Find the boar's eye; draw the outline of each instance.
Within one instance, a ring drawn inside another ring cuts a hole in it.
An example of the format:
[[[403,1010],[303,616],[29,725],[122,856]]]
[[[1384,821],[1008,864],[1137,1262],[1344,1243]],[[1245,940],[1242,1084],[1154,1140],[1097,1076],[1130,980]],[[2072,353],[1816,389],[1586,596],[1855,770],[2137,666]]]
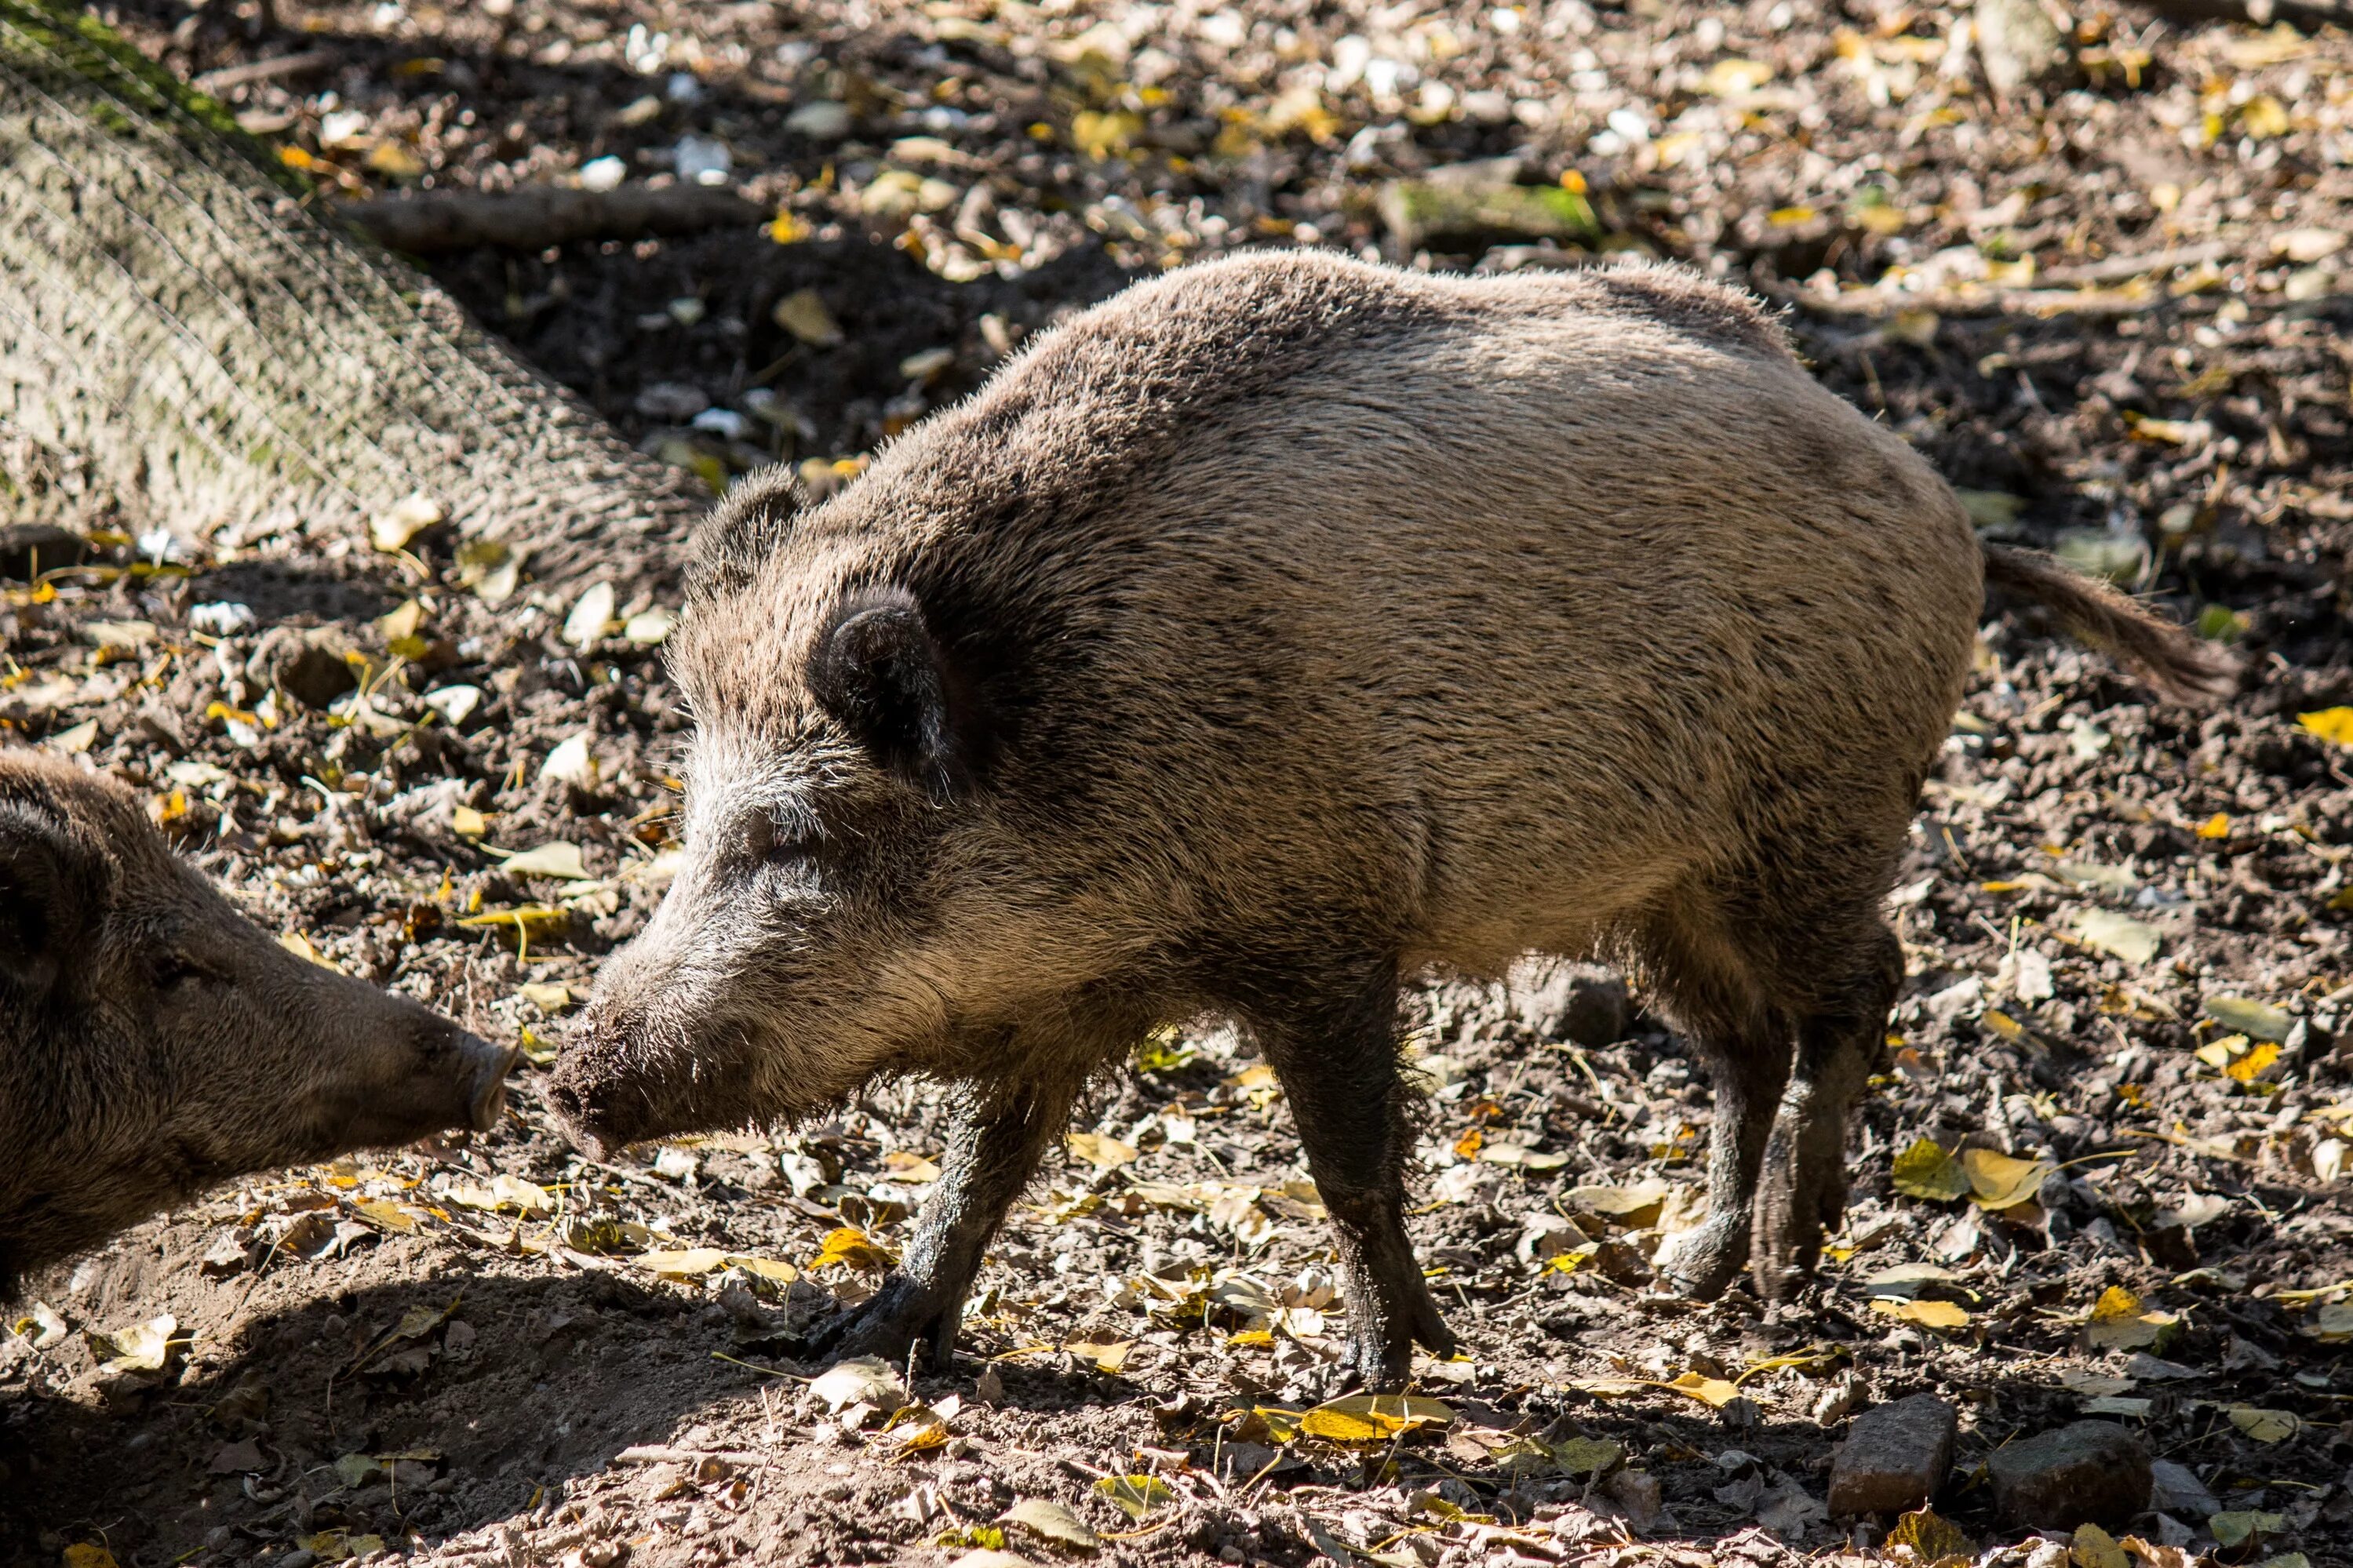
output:
[[[748,849],[756,859],[771,865],[793,865],[807,861],[818,855],[823,837],[815,822],[803,816],[790,814],[776,817],[763,816],[754,818],[748,834]]]
[[[185,956],[174,952],[166,952],[156,963],[153,973],[153,983],[158,990],[174,990],[201,981],[208,977],[202,967]]]

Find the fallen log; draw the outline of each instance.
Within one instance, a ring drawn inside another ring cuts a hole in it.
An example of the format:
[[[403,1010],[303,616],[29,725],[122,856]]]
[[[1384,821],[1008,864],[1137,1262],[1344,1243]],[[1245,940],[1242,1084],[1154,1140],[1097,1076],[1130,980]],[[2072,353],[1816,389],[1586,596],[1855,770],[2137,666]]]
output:
[[[536,185],[505,193],[434,192],[355,203],[340,209],[339,216],[370,233],[387,248],[411,255],[427,256],[484,247],[529,251],[583,239],[632,240],[683,235],[733,226],[751,226],[767,216],[764,209],[727,189],[689,184],[659,186],[630,184],[606,191]]]

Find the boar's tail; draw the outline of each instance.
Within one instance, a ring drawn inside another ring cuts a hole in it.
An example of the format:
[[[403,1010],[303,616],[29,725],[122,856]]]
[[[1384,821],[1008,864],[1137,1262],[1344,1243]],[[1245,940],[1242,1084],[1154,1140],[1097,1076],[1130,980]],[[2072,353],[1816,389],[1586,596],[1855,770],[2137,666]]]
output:
[[[2158,616],[2107,583],[2078,574],[2045,553],[1983,544],[1985,579],[1988,584],[2047,608],[2072,637],[2120,658],[2164,698],[2179,702],[2201,703],[2219,700],[2234,690],[2241,666],[2235,657]]]

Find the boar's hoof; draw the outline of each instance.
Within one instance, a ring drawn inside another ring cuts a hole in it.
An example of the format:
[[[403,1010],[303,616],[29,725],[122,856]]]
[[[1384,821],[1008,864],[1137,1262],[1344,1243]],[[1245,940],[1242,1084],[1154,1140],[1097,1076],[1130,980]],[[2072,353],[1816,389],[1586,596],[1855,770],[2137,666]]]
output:
[[[1662,1283],[1674,1293],[1693,1300],[1711,1301],[1720,1297],[1746,1263],[1751,1228],[1746,1214],[1715,1217],[1662,1243],[1653,1259],[1652,1268]]]
[[[874,1354],[894,1363],[903,1359],[912,1345],[924,1344],[928,1364],[943,1369],[950,1364],[961,1318],[962,1292],[949,1296],[893,1272],[872,1299],[814,1326],[806,1337],[807,1354],[820,1359]]]

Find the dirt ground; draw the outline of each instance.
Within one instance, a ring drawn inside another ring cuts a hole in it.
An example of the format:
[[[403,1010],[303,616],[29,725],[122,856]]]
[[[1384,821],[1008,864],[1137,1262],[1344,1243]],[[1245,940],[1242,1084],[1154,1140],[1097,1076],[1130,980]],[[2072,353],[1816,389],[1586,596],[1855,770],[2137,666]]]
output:
[[[1413,1230],[1467,1354],[1421,1371],[1426,1426],[1299,1413],[1336,1341],[1325,1237],[1278,1093],[1244,1043],[1211,1028],[1154,1041],[1084,1113],[1082,1133],[993,1251],[952,1373],[834,1375],[791,1359],[793,1330],[867,1288],[932,1176],[940,1131],[923,1085],[896,1086],[797,1132],[748,1131],[589,1164],[554,1134],[529,1065],[496,1132],[246,1182],[34,1281],[0,1339],[0,1559],[32,1563],[679,1563],[1045,1561],[1710,1563],[1879,1553],[1885,1523],[1830,1519],[1825,1481],[1852,1412],[1925,1390],[1958,1409],[1960,1442],[1937,1511],[1958,1533],[1913,1554],[2059,1568],[2069,1549],[1998,1521],[1984,1464],[2000,1447],[2087,1415],[2121,1422],[2177,1467],[2126,1543],[2135,1563],[2353,1562],[2351,1062],[2338,1048],[2352,995],[2353,717],[2347,600],[2353,39],[2165,21],[2084,0],[2042,83],[1991,90],[2012,46],[1948,4],[1321,5],[652,4],[638,0],[344,5],[138,2],[111,13],[142,47],[187,75],[309,56],[220,92],[335,200],[409,185],[482,187],[712,167],[781,215],[769,231],[441,258],[434,273],[491,327],[655,451],[714,480],[775,458],[842,483],[881,438],[976,384],[1019,338],[1139,274],[1247,244],[1334,244],[1429,267],[1554,265],[1593,250],[1675,256],[1767,293],[1824,380],[1919,446],[1995,534],[2055,546],[2247,652],[2244,693],[2210,714],[2157,706],[2098,658],[1990,606],[1980,664],[1894,898],[1911,976],[1852,1144],[1855,1200],[1816,1289],[1772,1315],[1743,1287],[1703,1308],[1656,1294],[1644,1259],[1694,1209],[1708,1098],[1671,1040],[1598,978],[1428,990],[1412,1043],[1435,1094]],[[264,924],[550,1060],[600,957],[642,925],[662,886],[678,713],[646,607],[519,593],[493,608],[430,533],[400,556],[241,560],[196,541],[100,539],[96,567],[8,583],[0,722],[118,773]],[[1581,244],[1400,231],[1379,200],[1388,184],[1494,158],[1461,180],[1582,194],[1598,226]],[[272,689],[287,628],[322,628],[361,658],[357,692]]]

